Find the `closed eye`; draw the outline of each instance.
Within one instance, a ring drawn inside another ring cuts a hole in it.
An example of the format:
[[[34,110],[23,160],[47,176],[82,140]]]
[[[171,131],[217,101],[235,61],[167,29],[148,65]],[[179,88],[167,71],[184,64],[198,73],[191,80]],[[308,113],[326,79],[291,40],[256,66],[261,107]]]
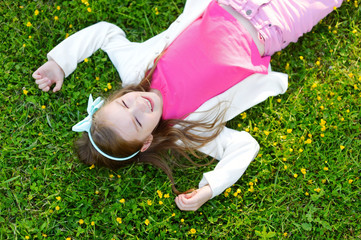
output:
[[[127,109],[128,107],[124,101],[123,99],[122,102],[123,104]]]
[[[139,120],[135,117],[135,119],[137,123],[141,128],[142,126],[142,125]],[[123,99],[122,102],[124,106],[124,107],[129,108],[125,102],[124,101]]]

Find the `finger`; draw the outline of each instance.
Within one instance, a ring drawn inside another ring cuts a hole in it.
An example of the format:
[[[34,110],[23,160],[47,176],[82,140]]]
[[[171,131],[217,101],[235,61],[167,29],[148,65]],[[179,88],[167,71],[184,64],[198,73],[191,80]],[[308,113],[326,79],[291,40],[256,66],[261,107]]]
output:
[[[184,195],[185,197],[185,198],[189,199],[196,195],[197,193],[197,191],[194,191],[190,193]]]
[[[50,87],[48,86],[43,89],[42,90],[42,91],[47,92],[50,90]]]
[[[50,84],[50,80],[47,78],[41,78],[43,79],[38,79],[34,82],[39,85],[42,84],[46,84],[44,83]]]
[[[51,85],[47,83],[43,83],[41,84],[40,85],[39,83],[38,88],[43,90],[44,88],[49,87],[51,87],[48,85]]]
[[[62,81],[57,81],[55,86],[53,90],[53,92],[56,92],[60,90],[62,86]]]
[[[32,77],[36,79],[41,78],[41,76],[39,72],[39,70],[36,70],[32,75]]]

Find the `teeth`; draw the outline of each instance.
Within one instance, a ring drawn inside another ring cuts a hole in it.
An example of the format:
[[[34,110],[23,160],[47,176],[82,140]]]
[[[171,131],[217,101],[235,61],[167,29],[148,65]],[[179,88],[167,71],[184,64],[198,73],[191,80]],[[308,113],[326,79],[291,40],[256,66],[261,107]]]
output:
[[[150,101],[147,99],[145,99],[148,104],[149,107],[152,111],[152,106]]]

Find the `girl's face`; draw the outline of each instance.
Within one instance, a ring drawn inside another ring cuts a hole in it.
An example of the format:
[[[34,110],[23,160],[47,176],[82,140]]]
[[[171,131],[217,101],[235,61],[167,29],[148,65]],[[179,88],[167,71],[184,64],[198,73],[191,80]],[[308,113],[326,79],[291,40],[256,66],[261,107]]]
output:
[[[101,109],[100,116],[100,120],[109,122],[125,141],[138,141],[143,142],[150,137],[152,132],[159,122],[162,115],[163,103],[162,96],[158,90],[153,89],[149,92],[130,92],[118,98],[107,104]]]

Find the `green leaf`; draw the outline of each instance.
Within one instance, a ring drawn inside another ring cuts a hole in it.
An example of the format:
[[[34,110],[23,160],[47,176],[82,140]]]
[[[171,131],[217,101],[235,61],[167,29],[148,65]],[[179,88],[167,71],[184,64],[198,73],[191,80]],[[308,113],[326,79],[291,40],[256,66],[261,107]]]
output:
[[[301,226],[304,230],[309,231],[313,230],[312,229],[312,224],[310,223],[302,223]]]

